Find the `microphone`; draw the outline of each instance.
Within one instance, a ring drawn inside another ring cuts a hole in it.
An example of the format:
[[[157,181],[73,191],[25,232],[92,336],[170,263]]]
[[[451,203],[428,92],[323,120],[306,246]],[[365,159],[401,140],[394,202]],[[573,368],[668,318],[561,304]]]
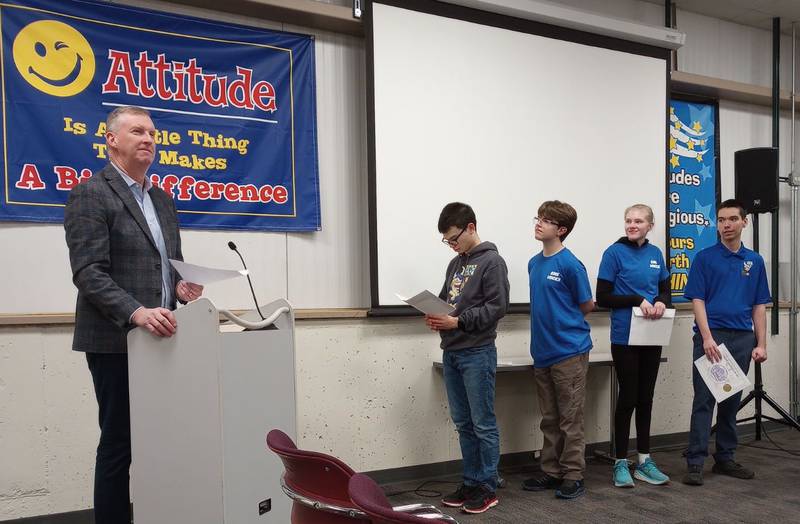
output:
[[[248,271],[246,275],[249,285],[254,302],[258,313],[262,320],[265,320],[265,318],[260,310],[258,301],[256,297],[250,276]],[[233,241],[228,241],[228,247],[238,255],[242,263],[245,270],[247,270],[246,264],[242,256]]]

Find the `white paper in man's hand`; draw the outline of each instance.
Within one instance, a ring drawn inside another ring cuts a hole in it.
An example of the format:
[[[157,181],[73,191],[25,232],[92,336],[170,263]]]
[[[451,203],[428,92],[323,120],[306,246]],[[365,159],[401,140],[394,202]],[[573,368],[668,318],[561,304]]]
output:
[[[696,360],[694,364],[709,389],[718,403],[723,401],[751,385],[750,381],[724,344],[719,344],[718,349],[722,357],[719,362],[711,362],[705,354]]]
[[[455,308],[427,290],[426,290],[410,298],[406,298],[396,293],[396,295],[399,299],[423,313],[430,315],[449,315]]]
[[[247,270],[229,270],[212,268],[188,263],[172,259],[169,260],[172,265],[181,276],[183,280],[197,284],[205,285],[247,275]]]

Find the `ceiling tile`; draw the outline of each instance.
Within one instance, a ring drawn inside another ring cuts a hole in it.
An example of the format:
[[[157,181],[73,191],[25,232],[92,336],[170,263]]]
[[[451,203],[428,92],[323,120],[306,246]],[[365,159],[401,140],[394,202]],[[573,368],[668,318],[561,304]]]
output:
[[[772,29],[772,23],[773,15],[770,13],[766,13],[762,11],[752,9],[729,19],[732,21],[741,24],[760,28],[770,30]],[[786,20],[781,19],[781,29],[785,29]]]
[[[796,21],[800,24],[800,0],[673,0],[673,4],[679,9],[755,27],[771,30],[773,17],[781,17],[781,29],[784,34],[791,34],[791,22]],[[663,0],[647,0],[656,4],[663,5]]]
[[[673,3],[680,9],[723,19],[729,20],[733,17],[742,15],[751,8],[749,6],[735,5],[733,0],[677,0]]]

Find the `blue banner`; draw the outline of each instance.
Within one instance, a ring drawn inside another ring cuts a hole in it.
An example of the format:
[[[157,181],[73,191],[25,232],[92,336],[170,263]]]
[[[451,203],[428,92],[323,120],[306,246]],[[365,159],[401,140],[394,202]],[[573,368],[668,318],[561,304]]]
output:
[[[105,118],[116,106],[135,105],[149,109],[157,129],[156,156],[149,173],[151,180],[174,198],[182,226],[209,229],[241,229],[295,231],[319,230],[321,226],[316,131],[314,42],[312,37],[225,24],[105,3],[71,0],[21,0],[0,3],[2,46],[3,183],[0,192],[0,220],[61,222],[68,191],[107,163]]]
[[[670,176],[669,187],[669,218],[670,236],[669,257],[671,276],[671,291],[674,302],[684,302],[683,294],[692,262],[697,252],[717,242],[716,217],[718,167],[716,136],[716,106],[672,100],[670,104],[669,167]]]

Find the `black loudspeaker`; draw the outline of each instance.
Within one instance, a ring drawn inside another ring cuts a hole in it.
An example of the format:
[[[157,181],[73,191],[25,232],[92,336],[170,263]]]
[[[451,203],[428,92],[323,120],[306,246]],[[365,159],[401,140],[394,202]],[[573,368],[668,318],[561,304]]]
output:
[[[747,211],[751,213],[764,213],[776,211],[779,205],[778,148],[772,147],[762,147],[735,151],[735,198],[744,204]]]

